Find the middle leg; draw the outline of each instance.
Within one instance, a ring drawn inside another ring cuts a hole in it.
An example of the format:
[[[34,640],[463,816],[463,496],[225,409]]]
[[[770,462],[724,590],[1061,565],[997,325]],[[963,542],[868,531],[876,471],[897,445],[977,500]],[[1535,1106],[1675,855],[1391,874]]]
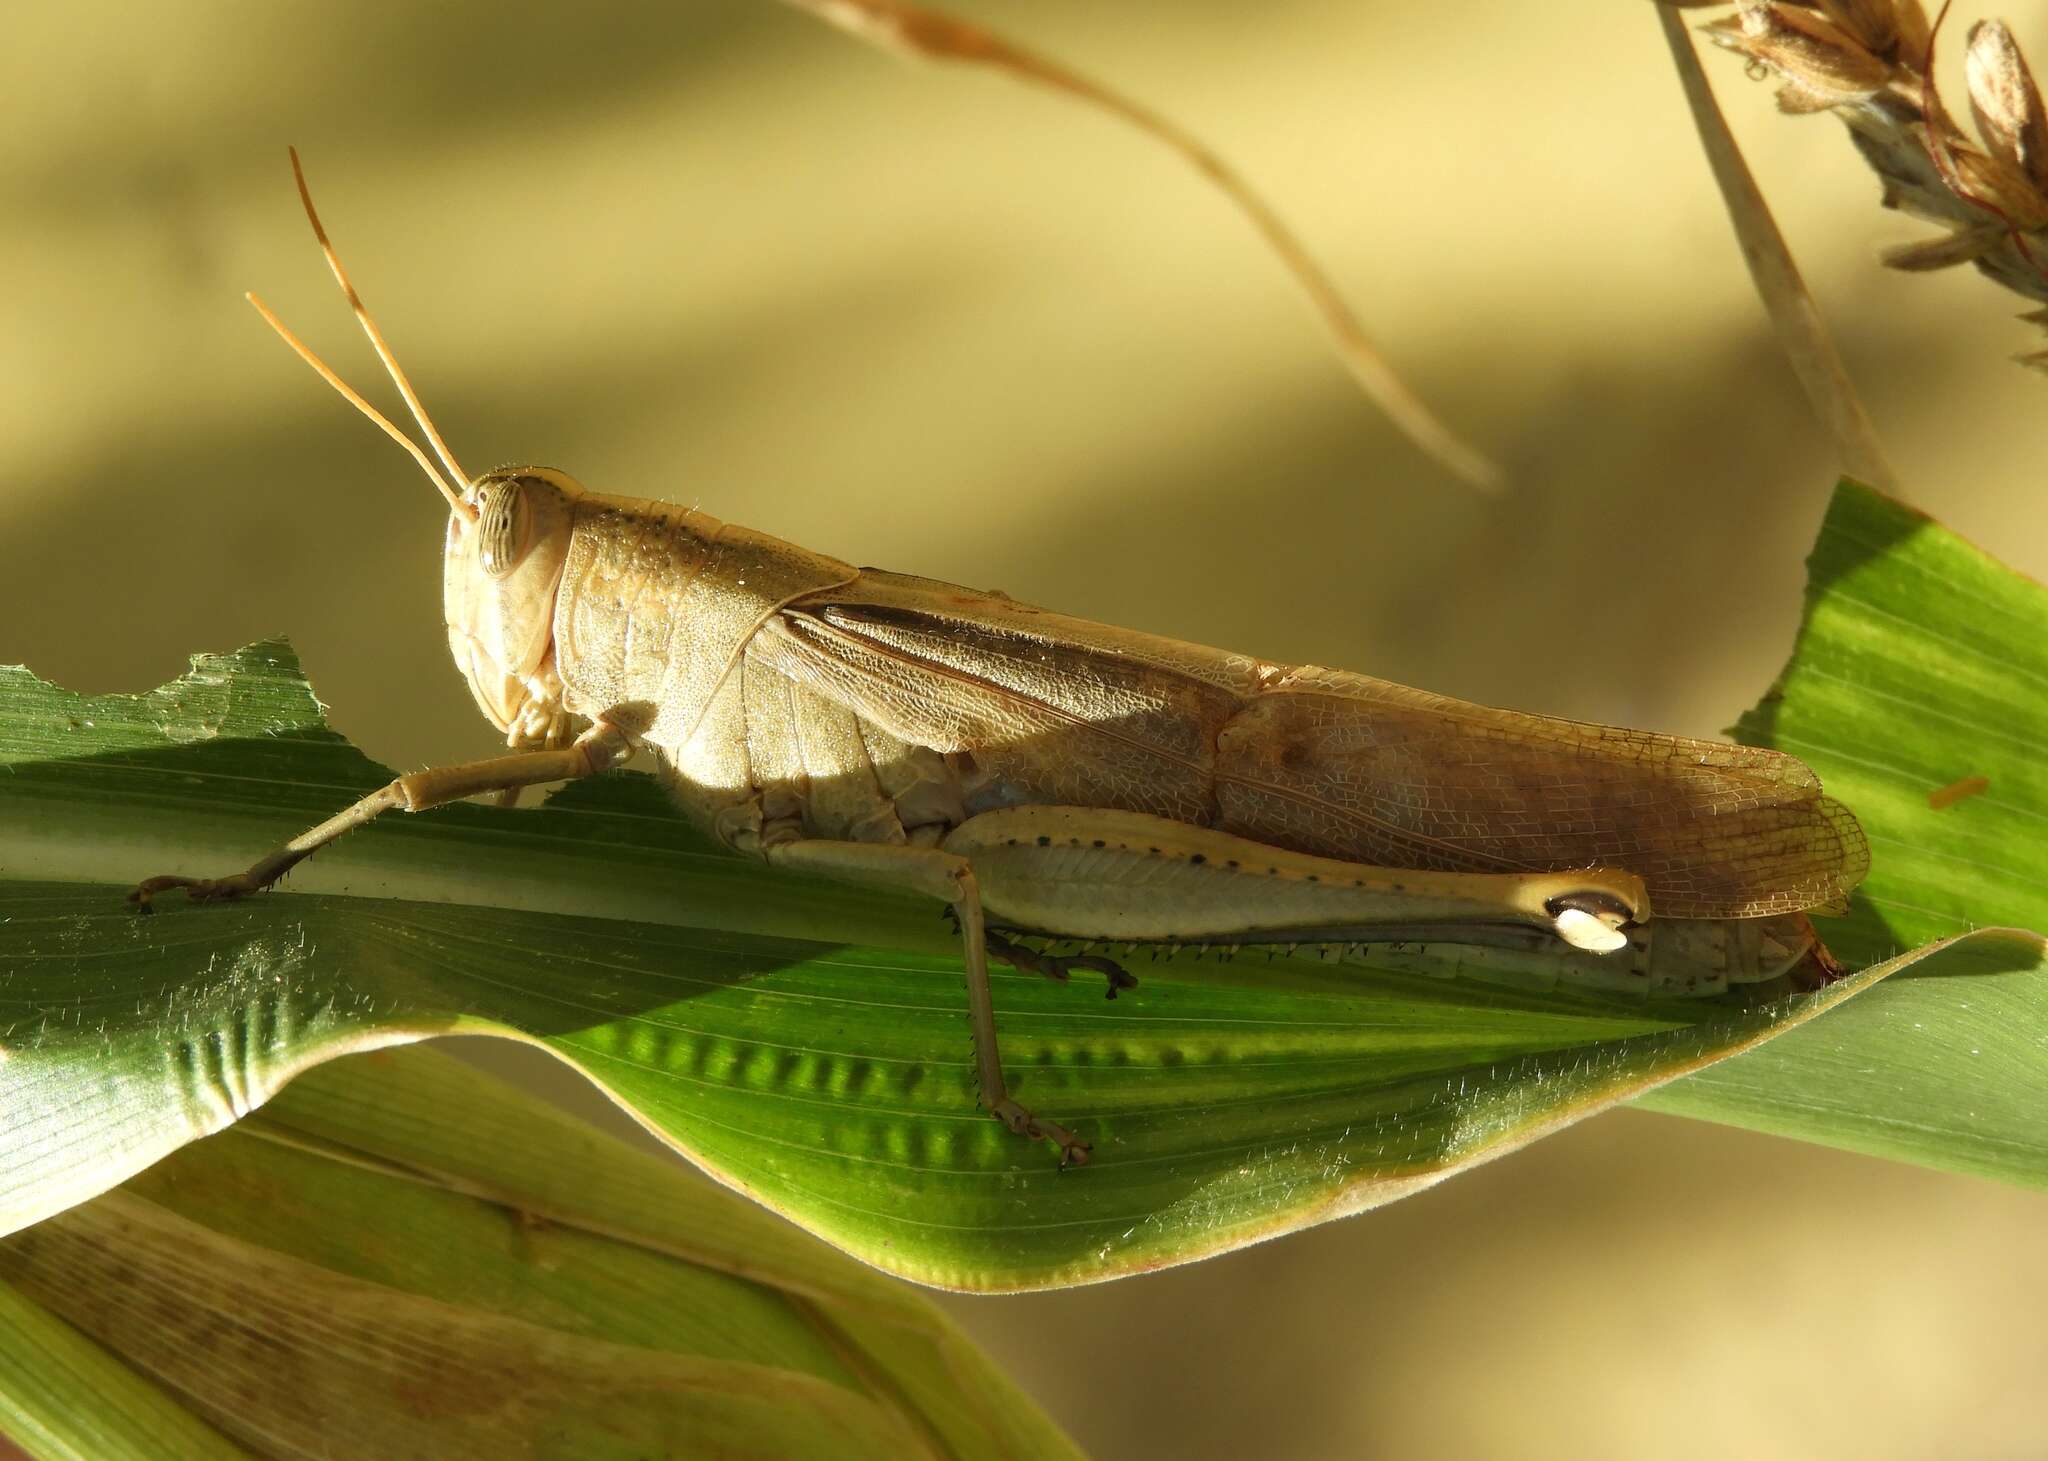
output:
[[[953,909],[961,932],[979,1089],[983,1105],[1013,1132],[1052,1143],[1060,1152],[1061,1165],[1086,1163],[1091,1147],[1062,1126],[1034,1114],[1010,1096],[999,1053],[988,972],[988,940],[980,892],[973,867],[966,857],[932,848],[808,839],[771,844],[764,852],[770,865],[820,874],[841,881],[925,894],[945,901]]]

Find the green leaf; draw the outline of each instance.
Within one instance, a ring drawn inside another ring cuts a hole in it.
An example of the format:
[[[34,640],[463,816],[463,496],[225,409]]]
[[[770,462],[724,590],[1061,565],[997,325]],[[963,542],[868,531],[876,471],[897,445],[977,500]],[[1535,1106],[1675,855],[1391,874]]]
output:
[[[1072,1445],[925,1301],[662,1159],[643,1154],[449,1057],[418,1049],[338,1062],[314,1071],[228,1134],[190,1146],[119,1189],[0,1242],[0,1428],[40,1456],[327,1455],[342,1424],[351,1455],[632,1457],[719,1454],[873,1457],[1074,1457]]]
[[[230,870],[389,778],[325,728],[287,650],[275,644],[195,663],[193,675],[150,696],[79,699],[17,671],[0,693],[0,955],[10,1024],[0,1030],[0,1219],[16,1227],[79,1201],[263,1103],[294,1073],[339,1053],[446,1032],[498,1033],[532,1041],[581,1069],[655,1133],[728,1182],[880,1267],[931,1283],[1004,1290],[1106,1278],[1203,1256],[1388,1201],[1807,1022],[1824,1048],[1845,1016],[1827,1012],[1899,967],[1882,963],[1821,993],[1756,1004],[1544,994],[1296,959],[1138,963],[1141,988],[1116,1002],[1026,975],[996,975],[998,1019],[1019,1098],[1096,1141],[1095,1161],[1067,1172],[978,1112],[954,939],[931,905],[771,873],[708,847],[671,814],[648,779],[626,773],[572,788],[536,812],[465,806],[373,824],[307,863],[289,892],[135,919],[120,902],[123,885],[150,872]],[[1899,961],[1952,974],[1919,986],[2037,990],[2038,947],[1982,938]],[[1738,1098],[1735,1086],[1689,1086],[1703,1113],[1732,1120],[1744,1104],[1814,1110],[1811,1064]],[[1873,890],[1912,902],[1881,843]],[[1982,1140],[2017,1141],[2018,1107],[1993,1114]],[[1893,938],[1864,920],[1845,929],[1865,954]],[[1895,719],[1894,707],[1871,699],[1842,713]],[[1723,1069],[1755,1071],[1782,1039]]]
[[[1806,614],[1794,656],[1774,690],[1736,727],[1737,738],[1799,754],[1859,816],[1872,843],[1873,867],[1848,918],[1823,928],[1836,952],[1858,962],[1991,924],[2043,931],[2048,923],[2048,597],[2040,586],[1912,509],[1856,483],[1839,488],[1810,559]],[[2048,1185],[2048,978],[2038,938],[1979,938],[1973,949],[1902,972],[1838,1014],[1741,1059],[1658,1090],[1641,1105],[2037,1186]],[[1938,806],[1929,797],[1949,788],[1972,793]]]

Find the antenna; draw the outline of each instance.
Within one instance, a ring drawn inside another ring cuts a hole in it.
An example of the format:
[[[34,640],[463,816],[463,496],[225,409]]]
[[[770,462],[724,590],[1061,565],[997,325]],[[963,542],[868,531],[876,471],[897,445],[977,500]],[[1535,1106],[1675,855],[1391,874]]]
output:
[[[420,446],[344,381],[292,332],[254,292],[244,295],[275,332],[333,388],[409,452],[448,502],[452,511],[472,521],[477,517],[476,511],[448,482]]]
[[[319,218],[295,146],[288,149],[295,179],[305,211],[324,256],[337,282],[343,291],[356,318],[414,417],[423,430],[453,480],[466,486],[470,479],[457,462],[429,416],[353,285]]]

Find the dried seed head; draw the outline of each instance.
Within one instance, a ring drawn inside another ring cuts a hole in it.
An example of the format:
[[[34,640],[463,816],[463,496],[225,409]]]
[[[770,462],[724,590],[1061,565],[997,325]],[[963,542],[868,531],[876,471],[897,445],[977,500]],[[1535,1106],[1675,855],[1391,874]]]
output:
[[[1813,0],[1821,13],[1847,35],[1867,50],[1879,56],[1891,53],[1899,41],[1898,8],[1893,0]]]
[[[1884,204],[1940,223],[1943,235],[1887,250],[1883,260],[1893,268],[1920,271],[1967,264],[2005,288],[2037,301],[2048,301],[2048,110],[2008,30],[1996,21],[1979,24],[1969,32],[1966,78],[1979,140],[1969,137],[1948,110],[1932,71],[1936,41],[1923,0],[1736,0],[1737,14],[1703,27],[1711,39],[1781,79],[1777,103],[1788,112],[1832,110],[1843,120],[1855,145],[1882,182]],[[2048,350],[2021,359],[2048,370]],[[2028,318],[2048,326],[2048,311]]]
[[[1836,106],[1842,99],[1837,93],[1826,91],[1817,91],[1798,81],[1784,80],[1775,96],[1778,109],[1787,115],[1803,115],[1826,111]]]
[[[1994,20],[1977,23],[1970,31],[1966,59],[1966,81],[1975,120],[1985,144],[1993,154],[2022,172],[2037,186],[2048,189],[2048,118],[2044,118],[2042,99],[2022,55],[2004,23]]]
[[[1780,106],[1789,111],[1807,111],[1866,100],[1883,88],[1891,73],[1888,65],[1830,19],[1787,3],[1765,3],[1749,0],[1736,16],[1704,28],[1715,41],[1778,72],[1788,85],[1780,94]]]
[[[1881,260],[1887,267],[1910,272],[1926,272],[1973,262],[1996,247],[2007,237],[2008,231],[2002,225],[1991,224],[1980,227],[1964,229],[1905,244],[1888,247],[1881,251]]]
[[[1896,0],[1893,7],[1896,30],[1895,58],[1900,65],[1917,72],[1924,72],[1932,41],[1932,27],[1921,0]]]
[[[1993,208],[2009,228],[2032,232],[2048,228],[2048,196],[2018,164],[1953,140],[1948,145],[1958,194],[1980,207]]]

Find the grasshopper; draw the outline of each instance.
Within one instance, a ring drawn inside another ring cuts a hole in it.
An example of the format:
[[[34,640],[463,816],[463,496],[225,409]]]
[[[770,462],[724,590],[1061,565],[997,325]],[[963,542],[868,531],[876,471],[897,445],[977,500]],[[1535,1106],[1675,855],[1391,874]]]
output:
[[[862,885],[927,895],[953,910],[962,943],[981,1104],[1012,1131],[1056,1146],[1062,1165],[1086,1161],[1091,1145],[1014,1098],[1000,1060],[988,971],[991,958],[1061,979],[1082,968],[1107,976],[1110,997],[1136,983],[1113,959],[1030,946],[1020,936],[1124,944],[1381,943],[1392,963],[1415,959],[1608,988],[1702,995],[1782,977],[1820,983],[1837,972],[1804,915],[1839,908],[1868,865],[1861,828],[1795,757],[1763,750],[1491,709],[1344,671],[1281,664],[1064,616],[992,593],[851,564],[669,503],[595,493],[553,468],[511,465],[469,478],[428,417],[328,242],[294,151],[300,197],[331,272],[439,461],[351,389],[251,294],[264,318],[320,375],[410,452],[447,502],[443,610],[452,656],[511,754],[405,775],[228,877],[152,876],[128,895],[141,911],[172,887],[201,900],[257,893],[321,847],[383,812],[594,775],[644,750],[679,811],[734,854]]]

